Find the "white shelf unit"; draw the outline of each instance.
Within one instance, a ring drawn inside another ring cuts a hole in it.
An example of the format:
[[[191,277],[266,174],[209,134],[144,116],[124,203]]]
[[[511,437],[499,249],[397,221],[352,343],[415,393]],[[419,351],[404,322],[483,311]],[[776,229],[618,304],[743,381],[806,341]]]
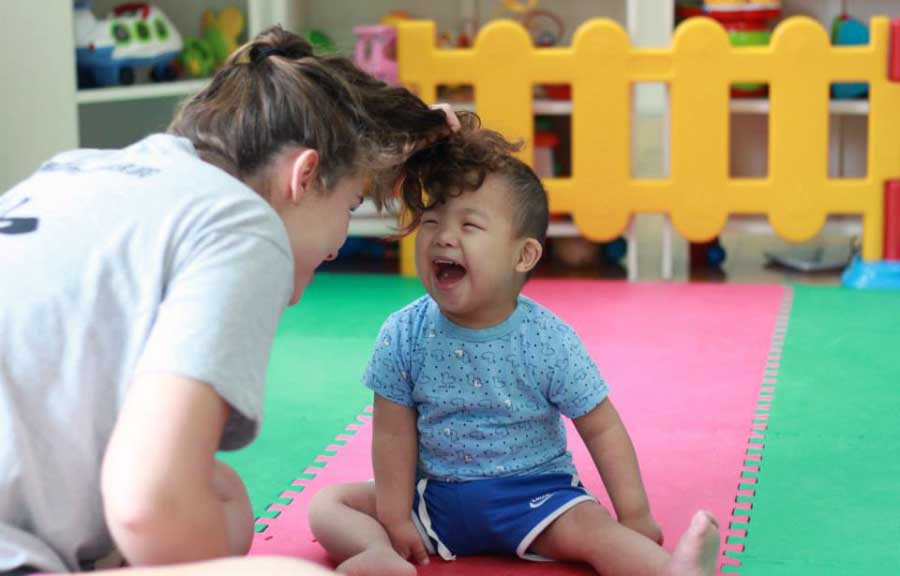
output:
[[[500,3],[492,0],[459,0],[452,2],[437,0],[374,0],[363,3],[350,0],[207,0],[193,2],[178,0],[155,0],[155,4],[161,7],[184,35],[196,35],[199,31],[200,16],[206,8],[217,9],[237,5],[245,15],[246,25],[244,37],[250,38],[269,25],[279,23],[292,30],[313,29],[324,31],[334,40],[339,52],[352,55],[354,37],[352,31],[353,26],[374,23],[390,11],[399,11],[418,17],[434,19],[441,31],[476,33],[476,26],[500,17],[514,17],[514,13],[499,9]],[[628,21],[629,16],[635,19],[637,11],[629,6],[636,0],[605,0],[589,3],[572,0],[560,0],[551,8],[563,19],[565,30],[563,42],[569,42],[574,31],[581,22],[593,17],[609,17],[632,29],[637,29],[637,23]],[[203,87],[197,81],[182,80],[167,84],[78,90],[77,103],[84,104],[160,98],[189,95]],[[95,0],[94,11],[99,17],[123,0]],[[644,0],[645,4],[668,4],[663,0]]]
[[[180,80],[171,82],[85,89],[77,90],[76,101],[79,105],[88,104],[100,104],[108,102],[116,102],[138,100],[148,100],[173,97],[186,97],[203,89],[209,83],[208,79],[198,79],[194,80]]]
[[[79,89],[75,95],[78,115],[77,146],[103,148],[124,146],[150,133],[165,130],[179,102],[207,86],[208,79],[180,79],[175,81],[159,83],[146,82],[125,86]],[[201,18],[204,11],[210,9],[217,11],[232,6],[239,8],[244,16],[245,25],[240,41],[251,38],[267,26],[279,22],[290,28],[296,26],[297,10],[293,3],[286,0],[209,0],[186,2],[179,0],[154,0],[154,4],[166,13],[183,37],[199,36]],[[122,0],[94,0],[93,12],[100,19]]]
[[[514,14],[498,10],[499,2],[483,0],[461,0],[454,2],[435,0],[376,0],[364,3],[346,0],[312,0],[294,1],[246,0],[243,8],[248,21],[248,38],[271,23],[280,22],[291,30],[318,29],[330,35],[341,52],[352,53],[354,26],[376,22],[391,10],[405,11],[413,16],[434,19],[440,30],[457,34],[462,30],[471,36],[477,33],[477,26],[498,17],[510,17]],[[168,83],[79,90],[76,97],[79,108],[79,144],[83,146],[108,147],[123,145],[138,138],[141,134],[163,129],[178,101],[203,88],[208,79]],[[653,36],[642,31],[637,19],[648,16],[637,8],[635,0],[605,0],[589,3],[572,0],[561,0],[551,8],[565,21],[564,43],[570,42],[572,33],[582,21],[595,17],[607,17],[615,20],[636,35]],[[396,221],[392,216],[376,213],[369,204],[357,211],[350,223],[351,236],[390,236],[396,232]],[[176,0],[163,1],[158,3],[184,34],[184,22],[199,21],[201,11],[208,7],[220,9],[230,2],[200,2],[187,10]],[[534,113],[545,115],[564,115],[572,113],[570,102],[539,101]],[[578,230],[572,223],[555,223],[548,232],[553,236],[578,236]],[[97,2],[95,12],[100,15],[116,4],[115,0]],[[655,4],[665,10],[669,5],[668,0],[643,1],[643,5]],[[108,125],[117,126],[116,130],[110,132]]]
[[[0,132],[0,194],[27,176],[49,157],[61,151],[79,147],[120,147],[153,132],[165,129],[179,101],[203,87],[205,80],[192,80],[96,89],[77,90],[75,69],[74,0],[59,0],[49,4],[27,0],[3,0],[0,4],[0,21],[4,22],[6,33],[0,36],[0,75],[4,80],[4,90],[0,92],[0,106],[5,110]],[[245,39],[273,24],[280,23],[289,29],[300,29],[301,0],[151,0],[168,15],[183,36],[199,36],[202,12],[207,9],[219,10],[232,6],[239,8],[245,16]],[[102,17],[123,0],[93,0],[94,15]]]

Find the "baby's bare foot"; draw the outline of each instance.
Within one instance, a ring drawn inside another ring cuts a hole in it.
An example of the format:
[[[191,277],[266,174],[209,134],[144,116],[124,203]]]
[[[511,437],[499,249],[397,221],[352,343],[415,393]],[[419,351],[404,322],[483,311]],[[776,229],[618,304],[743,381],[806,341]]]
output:
[[[348,559],[335,568],[338,573],[350,576],[365,576],[369,575],[388,576],[415,576],[417,571],[414,565],[404,559],[391,548],[372,548]]]
[[[714,576],[717,562],[720,539],[718,522],[709,512],[700,510],[695,514],[688,529],[682,536],[673,554],[668,571],[669,576]]]

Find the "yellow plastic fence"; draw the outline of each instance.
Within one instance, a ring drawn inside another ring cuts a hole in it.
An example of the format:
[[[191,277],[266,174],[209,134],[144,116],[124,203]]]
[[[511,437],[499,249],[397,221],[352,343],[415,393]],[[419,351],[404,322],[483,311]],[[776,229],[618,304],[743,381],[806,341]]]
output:
[[[631,47],[626,32],[615,22],[603,19],[590,20],[578,28],[571,46],[535,49],[526,30],[512,21],[496,21],[483,28],[471,49],[440,49],[435,46],[435,27],[431,21],[398,23],[398,55],[400,82],[415,88],[426,102],[435,102],[437,84],[473,84],[475,106],[485,125],[526,143],[520,158],[531,163],[533,130],[532,94],[534,84],[570,84],[572,88],[572,177],[545,179],[553,214],[570,214],[585,237],[600,241],[615,238],[627,227],[631,213],[668,212],[676,229],[693,242],[711,239],[722,230],[730,214],[765,214],[778,235],[789,241],[807,240],[820,230],[829,214],[858,214],[863,222],[862,257],[866,260],[881,260],[883,247],[883,189],[885,180],[900,177],[900,84],[888,81],[889,20],[873,18],[869,46],[833,47],[820,23],[805,17],[792,17],[778,26],[768,47],[732,47],[722,26],[706,18],[689,19],[676,30],[671,48],[643,49]],[[868,154],[866,178],[828,179],[828,128],[830,84],[844,81],[869,82]],[[729,88],[734,82],[768,82],[770,94],[768,177],[762,178],[730,178],[729,173]],[[670,176],[663,179],[633,179],[630,168],[632,84],[641,82],[667,83],[670,97]],[[414,273],[411,245],[403,245],[403,273]]]

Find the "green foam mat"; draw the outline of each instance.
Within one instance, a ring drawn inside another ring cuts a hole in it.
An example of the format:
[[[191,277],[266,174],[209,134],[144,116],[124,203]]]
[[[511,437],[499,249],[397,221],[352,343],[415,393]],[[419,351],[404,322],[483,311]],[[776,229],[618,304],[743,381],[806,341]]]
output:
[[[764,576],[817,574],[866,575],[900,572],[900,293],[856,291],[844,288],[797,286],[781,352],[771,355],[773,369],[770,380],[771,394],[761,394],[761,413],[769,413],[756,441],[762,444],[759,472],[748,471],[748,496],[738,496],[750,504],[749,521],[737,527],[746,529],[745,537],[730,540],[744,550],[727,553],[740,560],[741,567],[729,567],[728,572]]]
[[[221,459],[235,467],[246,483],[256,517],[273,516],[268,507],[274,503],[286,503],[278,497],[296,480],[336,437],[372,400],[372,395],[360,382],[379,328],[389,314],[424,293],[418,280],[394,276],[319,274],[308,288],[299,304],[287,310],[279,326],[272,351],[268,370],[264,420],[261,434],[253,444],[241,451],[219,454]]]

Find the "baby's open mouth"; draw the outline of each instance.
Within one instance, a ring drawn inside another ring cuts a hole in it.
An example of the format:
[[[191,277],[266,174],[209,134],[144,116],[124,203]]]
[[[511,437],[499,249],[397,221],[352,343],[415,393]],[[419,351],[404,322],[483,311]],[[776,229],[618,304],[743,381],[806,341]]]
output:
[[[467,272],[465,267],[458,263],[450,259],[441,258],[437,258],[432,261],[434,275],[442,287],[448,287],[463,278]]]

